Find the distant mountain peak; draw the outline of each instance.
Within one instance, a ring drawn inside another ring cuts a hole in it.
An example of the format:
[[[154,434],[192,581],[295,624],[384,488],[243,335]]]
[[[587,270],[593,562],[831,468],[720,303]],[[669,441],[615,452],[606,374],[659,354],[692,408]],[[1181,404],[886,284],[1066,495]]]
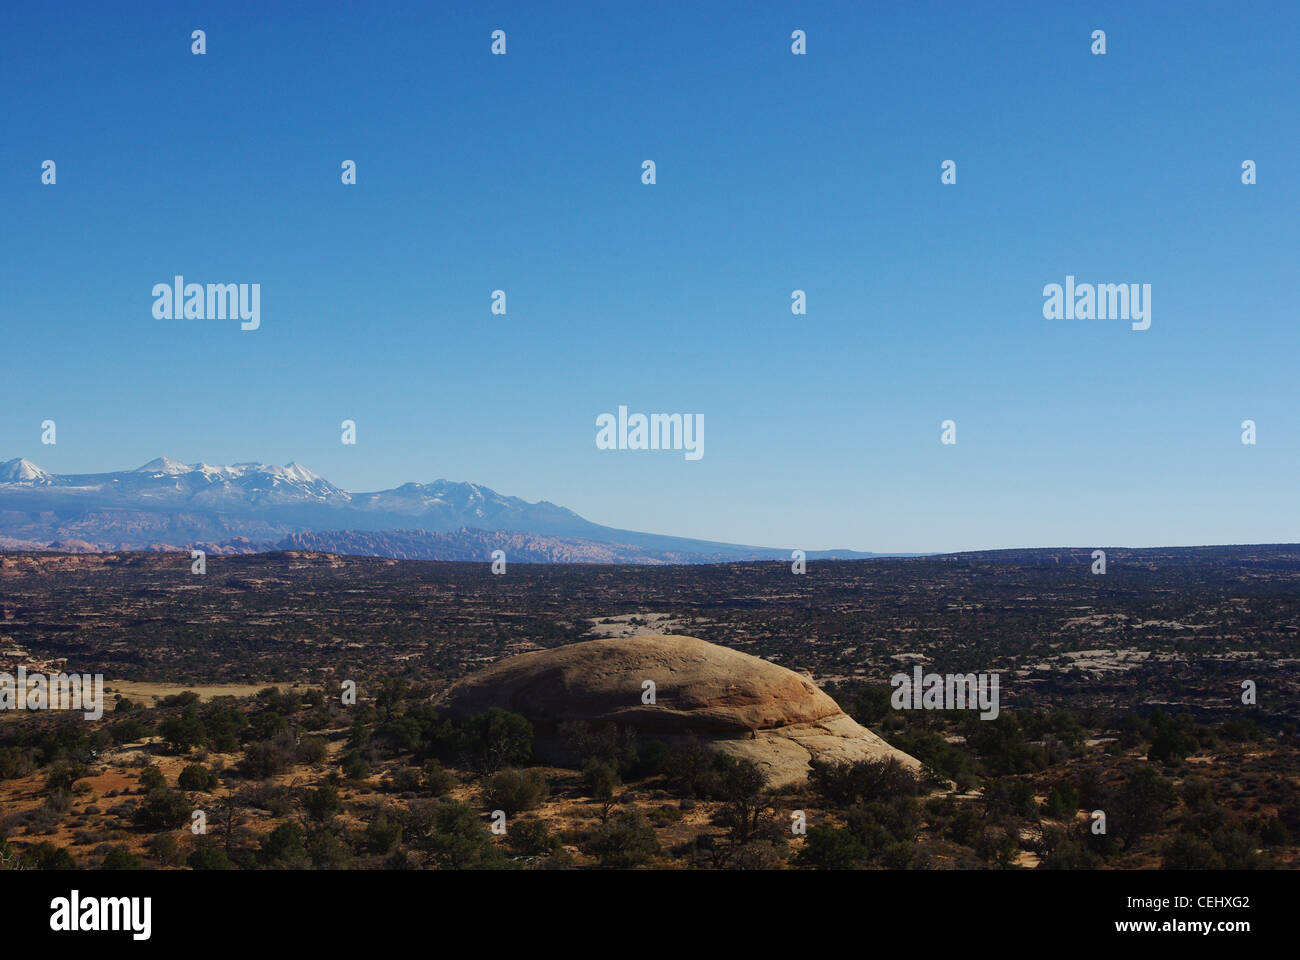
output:
[[[178,474],[191,472],[194,468],[178,460],[164,455],[154,459],[136,469],[135,473],[164,474]]]
[[[489,542],[501,542],[513,558],[602,562],[718,562],[737,559],[785,559],[790,551],[662,536],[601,526],[549,501],[529,502],[475,482],[436,479],[426,483],[406,483],[394,489],[354,493],[341,489],[295,460],[281,466],[252,461],[218,466],[202,462],[188,465],[163,455],[134,470],[107,473],[55,475],[22,458],[0,463],[0,539],[41,544],[83,542],[114,550],[152,549],[170,544],[179,549],[198,543],[239,543],[267,548],[293,535],[320,548],[382,556],[429,559],[478,557]]]
[[[300,464],[296,461],[292,461],[282,468],[289,478],[303,482],[313,482],[323,480],[323,478],[308,468]]]
[[[283,466],[258,462],[240,462],[229,465],[216,465],[203,462],[188,465],[176,459],[164,455],[154,459],[131,472],[139,474],[160,475],[178,475],[197,473],[210,477],[220,477],[234,479],[250,475],[263,475],[307,484],[326,482],[322,477],[303,465],[295,461]]]
[[[53,475],[49,473],[34,463],[24,458],[16,458],[8,461],[0,462],[0,482],[45,483],[53,480]]]

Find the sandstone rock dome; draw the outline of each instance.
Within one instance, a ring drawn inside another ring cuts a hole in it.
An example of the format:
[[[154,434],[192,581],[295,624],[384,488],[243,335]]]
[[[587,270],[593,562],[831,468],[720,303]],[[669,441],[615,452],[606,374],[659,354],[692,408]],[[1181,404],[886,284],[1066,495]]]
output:
[[[662,739],[671,743],[693,735],[717,749],[755,763],[774,787],[806,779],[811,759],[862,760],[891,756],[918,773],[920,762],[889,745],[855,721],[807,677],[757,657],[688,636],[644,635],[632,637],[596,639],[507,658],[451,685],[437,704],[455,715],[469,716],[496,706],[522,714],[535,725],[540,753],[554,757],[562,748],[557,728],[564,722],[613,723],[635,729],[641,739]],[[642,704],[643,682],[655,681],[656,703]]]

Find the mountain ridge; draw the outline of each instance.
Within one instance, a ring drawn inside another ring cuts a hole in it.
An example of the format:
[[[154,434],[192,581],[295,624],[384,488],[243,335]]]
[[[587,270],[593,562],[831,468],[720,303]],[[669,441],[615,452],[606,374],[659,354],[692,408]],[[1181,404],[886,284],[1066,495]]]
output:
[[[295,460],[283,466],[253,462],[226,465],[190,464],[162,455],[132,470],[92,474],[52,474],[22,457],[0,463],[0,549],[54,549],[62,543],[75,551],[182,550],[196,547],[234,553],[295,549],[408,559],[488,559],[495,540],[513,545],[519,562],[691,563],[790,558],[790,549],[752,546],[617,529],[594,523],[546,499],[531,503],[475,483],[437,479],[426,483],[408,482],[385,491],[346,492]],[[857,551],[805,551],[808,558],[885,556]]]

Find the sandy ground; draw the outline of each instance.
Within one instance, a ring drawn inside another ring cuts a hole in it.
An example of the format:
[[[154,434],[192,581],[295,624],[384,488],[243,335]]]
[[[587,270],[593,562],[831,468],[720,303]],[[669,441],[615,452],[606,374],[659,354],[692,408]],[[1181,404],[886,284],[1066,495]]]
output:
[[[152,706],[164,697],[188,691],[197,693],[203,702],[220,696],[251,697],[269,686],[277,686],[283,692],[305,692],[311,686],[302,684],[271,684],[267,683],[247,684],[180,685],[176,684],[106,680],[104,687],[106,701],[111,701],[114,694],[118,693],[130,700]]]
[[[593,637],[601,638],[610,637],[618,638],[636,636],[660,634],[670,634],[683,632],[685,621],[675,619],[669,614],[645,612],[597,618],[590,621],[592,625],[588,633]],[[643,624],[633,624],[629,621],[635,618],[645,622]]]

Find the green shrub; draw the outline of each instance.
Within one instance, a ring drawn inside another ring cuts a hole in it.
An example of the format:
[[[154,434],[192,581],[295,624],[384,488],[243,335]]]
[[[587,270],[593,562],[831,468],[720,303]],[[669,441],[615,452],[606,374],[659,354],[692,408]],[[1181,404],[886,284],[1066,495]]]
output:
[[[133,822],[144,829],[153,830],[175,829],[189,822],[192,810],[190,803],[183,794],[164,787],[151,790],[133,812]]]
[[[343,804],[337,790],[331,785],[326,784],[317,789],[308,791],[303,798],[303,806],[309,817],[314,821],[323,822],[329,820],[343,809]]]
[[[434,807],[430,826],[413,839],[418,846],[426,851],[437,866],[443,869],[498,869],[510,866],[508,860],[492,843],[487,832],[483,827],[478,813],[464,804],[444,803]]]
[[[602,820],[607,820],[609,812],[615,798],[617,789],[621,783],[617,768],[613,763],[593,758],[588,760],[583,772],[583,783],[590,796],[601,805]]]
[[[225,852],[221,847],[211,843],[204,843],[194,849],[187,858],[188,865],[195,870],[231,870],[231,865]]]
[[[306,847],[312,866],[317,869],[345,869],[349,866],[352,856],[352,851],[337,835],[327,830],[319,830],[308,840]]]
[[[1079,808],[1079,797],[1078,792],[1072,784],[1067,781],[1060,781],[1051,788],[1044,804],[1043,810],[1049,817],[1057,818],[1072,817]]]
[[[342,775],[347,779],[353,781],[358,781],[366,779],[370,773],[369,767],[360,753],[354,750],[348,753],[343,759],[340,766]]]
[[[185,753],[191,748],[205,742],[207,738],[206,730],[193,705],[186,707],[180,716],[166,718],[159,726],[159,732],[169,748],[178,753]]]
[[[890,799],[896,796],[913,796],[921,790],[917,778],[894,757],[887,757],[880,760],[864,760],[851,763],[840,761],[814,761],[810,767],[809,782],[823,799],[829,804],[842,807],[850,804]]]
[[[263,838],[258,854],[258,860],[266,866],[299,867],[305,866],[307,859],[307,853],[304,845],[305,833],[302,827],[292,820],[279,825]]]
[[[141,859],[124,846],[120,845],[111,849],[104,857],[101,863],[100,869],[107,870],[141,870],[145,868]]]
[[[493,708],[485,713],[471,718],[463,723],[461,730],[461,751],[471,763],[487,773],[509,765],[526,763],[532,757],[533,727],[522,715],[497,708]]]
[[[869,851],[852,833],[829,826],[817,826],[808,830],[803,848],[795,859],[798,864],[825,869],[850,869],[862,865],[869,855]]]
[[[58,847],[47,841],[42,841],[25,850],[22,859],[23,865],[39,870],[56,870],[60,871],[77,869],[77,864],[69,852],[65,849]]]
[[[295,761],[302,764],[317,764],[323,762],[327,756],[327,742],[325,738],[320,736],[304,736],[297,744],[295,752]]]
[[[169,832],[162,832],[151,837],[146,845],[149,852],[155,861],[164,866],[176,866],[183,862],[180,856],[178,843],[174,835]]]
[[[218,777],[214,772],[201,764],[189,764],[179,774],[177,784],[180,789],[206,792],[213,789],[218,784]]]
[[[660,851],[654,830],[638,813],[625,812],[599,826],[582,847],[585,852],[595,857],[600,865],[608,867],[628,868],[642,865],[648,862]]]
[[[291,734],[283,733],[268,740],[255,741],[246,745],[240,769],[244,776],[255,779],[266,779],[283,773],[291,767],[296,753],[296,742]]]
[[[401,841],[402,835],[402,826],[400,821],[391,818],[385,813],[381,811],[375,815],[367,825],[363,835],[363,842],[366,850],[374,854],[384,855],[393,852]]]
[[[498,772],[489,778],[484,787],[484,799],[490,808],[503,810],[508,816],[540,806],[549,794],[549,786],[540,771],[508,769]]]
[[[440,795],[450,792],[458,783],[457,779],[454,774],[444,769],[439,761],[435,759],[425,763],[422,769],[422,788],[435,795]]]
[[[511,850],[518,855],[533,856],[541,856],[553,854],[561,850],[563,845],[559,837],[552,834],[547,824],[543,821],[535,819],[524,819],[510,825],[507,834],[507,841]]]

